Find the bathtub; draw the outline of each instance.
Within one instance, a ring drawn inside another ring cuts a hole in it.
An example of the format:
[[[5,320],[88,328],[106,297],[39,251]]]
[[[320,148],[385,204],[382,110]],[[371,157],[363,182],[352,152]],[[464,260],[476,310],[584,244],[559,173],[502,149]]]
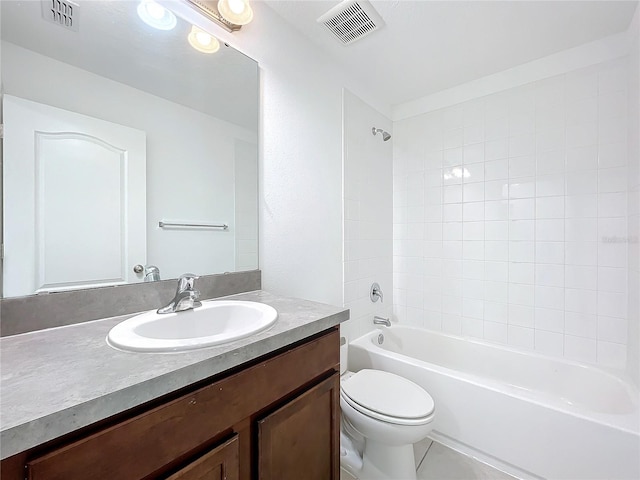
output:
[[[421,385],[434,398],[436,409],[432,438],[520,478],[539,479],[640,479],[640,417],[638,412],[639,392],[634,386],[607,372],[587,365],[532,353],[525,353],[509,348],[412,327],[395,326],[370,332],[349,344],[349,368],[355,371],[365,368],[380,369],[401,375]]]

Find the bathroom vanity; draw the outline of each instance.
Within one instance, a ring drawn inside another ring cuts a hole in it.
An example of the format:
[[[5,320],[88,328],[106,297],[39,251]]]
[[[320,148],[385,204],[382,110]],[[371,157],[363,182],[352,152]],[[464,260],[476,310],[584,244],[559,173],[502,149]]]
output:
[[[30,341],[33,349],[53,353],[61,337],[67,340],[54,365],[40,365],[31,372],[3,371],[2,426],[2,479],[137,479],[156,478],[179,479],[301,479],[339,479],[339,335],[337,325],[348,318],[347,310],[311,302],[278,297],[259,291],[236,295],[231,298],[264,302],[277,308],[280,318],[270,330],[230,344],[179,354],[147,354],[119,352],[104,344],[104,333],[126,316],[2,339],[3,368],[11,367]],[[78,358],[72,370],[57,370],[80,350],[93,357]],[[17,404],[20,395],[10,388],[23,389],[25,394],[32,386],[31,406]],[[76,384],[81,376],[94,386]],[[80,340],[91,331],[92,339]],[[43,398],[49,385],[52,394]],[[93,398],[83,398],[91,389]],[[57,386],[47,384],[57,378]],[[120,375],[111,375],[114,368]]]

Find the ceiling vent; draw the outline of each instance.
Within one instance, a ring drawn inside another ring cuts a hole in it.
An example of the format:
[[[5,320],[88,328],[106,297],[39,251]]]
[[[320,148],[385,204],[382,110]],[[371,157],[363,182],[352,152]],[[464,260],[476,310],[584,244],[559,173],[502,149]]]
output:
[[[382,18],[367,0],[344,0],[319,18],[318,17],[317,22],[324,25],[343,45],[348,45],[366,36],[382,27],[385,24]]]
[[[44,19],[73,31],[78,31],[78,22],[79,6],[74,2],[67,0],[42,0],[41,4],[42,8],[42,15]]]

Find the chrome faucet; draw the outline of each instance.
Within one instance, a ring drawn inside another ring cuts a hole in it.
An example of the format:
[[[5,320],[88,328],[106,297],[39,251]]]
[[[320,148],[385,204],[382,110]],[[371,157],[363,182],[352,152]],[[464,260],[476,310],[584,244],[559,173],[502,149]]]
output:
[[[188,310],[202,306],[202,304],[199,300],[200,292],[194,289],[195,280],[199,278],[199,277],[193,274],[184,274],[179,277],[176,293],[172,301],[167,305],[157,310],[157,314],[162,314],[178,312]]]
[[[391,323],[389,319],[378,316],[374,316],[374,318],[373,323],[376,325],[383,325],[389,327],[391,327]]]
[[[149,282],[160,281],[160,272],[158,267],[153,265],[147,265],[146,267],[145,265],[145,270],[144,282]]]

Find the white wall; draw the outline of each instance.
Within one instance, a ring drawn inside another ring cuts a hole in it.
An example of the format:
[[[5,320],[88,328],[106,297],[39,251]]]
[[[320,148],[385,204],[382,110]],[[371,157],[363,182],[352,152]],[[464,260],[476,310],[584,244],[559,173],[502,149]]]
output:
[[[391,121],[352,93],[344,90],[344,121],[344,145],[344,305],[351,309],[351,319],[341,325],[341,332],[350,339],[354,339],[373,329],[373,316],[390,318],[392,311],[392,248],[393,244],[392,233],[392,140],[384,142],[381,135],[372,135],[372,127],[380,128],[391,133]],[[383,293],[383,301],[372,302],[369,295],[371,284],[378,282]]]
[[[258,150],[257,145],[237,140],[235,147],[235,215],[236,267],[238,271],[254,270],[258,264],[258,178],[258,165],[256,161],[258,157]]]
[[[175,2],[168,2],[174,10],[256,60],[260,63],[261,89],[260,256],[263,288],[281,294],[341,305],[343,301],[342,170],[342,87],[348,88],[384,113],[390,110],[388,106],[378,104],[366,90],[366,86],[347,78],[338,66],[311,42],[297,32],[272,10],[260,2],[252,2],[254,21],[237,33],[231,34],[212,27],[198,14],[192,13],[189,8]]]
[[[236,270],[235,260],[234,171],[235,141],[255,142],[255,133],[199,112],[38,54],[7,42],[2,42],[3,86],[5,93],[146,131],[147,137],[147,262],[159,266],[162,278],[174,278],[187,271],[198,273],[215,273]],[[229,223],[229,231],[209,230],[160,229],[157,224],[161,220],[216,222]],[[257,235],[252,238],[257,246]],[[52,88],[52,81],[59,87]]]
[[[485,96],[482,88],[475,99],[394,122],[394,311],[399,321],[530,350],[618,368],[626,367],[629,324],[627,320],[627,233],[628,153],[627,149],[628,57],[526,83]]]

